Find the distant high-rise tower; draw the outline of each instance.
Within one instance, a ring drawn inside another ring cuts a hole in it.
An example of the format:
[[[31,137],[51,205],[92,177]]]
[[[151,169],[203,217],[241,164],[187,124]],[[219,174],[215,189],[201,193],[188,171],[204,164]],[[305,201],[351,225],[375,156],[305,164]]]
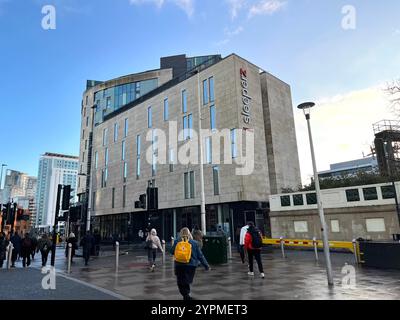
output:
[[[37,193],[36,202],[37,206],[36,219],[36,227],[52,226],[54,224],[56,199],[57,195],[57,188],[59,184],[66,185],[70,185],[74,191],[70,194],[75,197],[76,196],[78,167],[78,157],[71,156],[51,153],[45,153],[40,159],[39,164]]]

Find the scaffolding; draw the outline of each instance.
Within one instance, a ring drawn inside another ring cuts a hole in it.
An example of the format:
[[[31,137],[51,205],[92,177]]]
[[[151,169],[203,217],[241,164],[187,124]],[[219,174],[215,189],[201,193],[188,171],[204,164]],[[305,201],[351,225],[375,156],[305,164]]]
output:
[[[390,177],[398,176],[400,172],[400,121],[396,120],[383,120],[378,122],[373,125],[373,128],[375,136],[375,140],[374,142],[376,155],[380,171],[382,175]]]

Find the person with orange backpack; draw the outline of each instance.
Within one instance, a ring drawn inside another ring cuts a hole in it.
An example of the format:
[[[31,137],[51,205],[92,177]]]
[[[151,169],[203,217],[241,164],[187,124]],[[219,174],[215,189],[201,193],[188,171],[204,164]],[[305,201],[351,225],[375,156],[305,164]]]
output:
[[[206,271],[210,270],[209,264],[201,251],[197,242],[193,238],[188,228],[183,228],[180,232],[180,239],[175,241],[170,252],[174,255],[175,265],[175,274],[177,278],[177,284],[180,292],[183,297],[183,300],[193,300],[190,294],[191,289],[190,286],[193,282],[196,270],[200,262],[205,267]]]
[[[247,232],[245,236],[244,246],[247,252],[248,256],[249,265],[249,269],[248,276],[254,276],[253,265],[253,257],[257,261],[258,267],[261,277],[261,278],[265,278],[265,276],[261,259],[262,241],[262,237],[261,233],[255,226],[253,222],[248,222],[248,228]]]

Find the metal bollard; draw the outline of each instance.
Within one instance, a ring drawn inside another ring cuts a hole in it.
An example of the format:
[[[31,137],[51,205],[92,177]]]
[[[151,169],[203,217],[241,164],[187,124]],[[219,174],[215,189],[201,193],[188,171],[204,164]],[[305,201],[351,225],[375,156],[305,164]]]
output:
[[[8,247],[7,258],[7,269],[10,269],[11,267],[12,257],[13,245],[11,242]]]
[[[315,236],[313,239],[313,244],[314,248],[315,256],[316,261],[319,261],[318,252],[318,242]]]
[[[171,237],[171,246],[175,245],[174,244],[174,240],[175,241],[174,237]]]
[[[283,237],[280,237],[280,242],[281,246],[282,256],[284,258],[286,258],[285,253],[284,246],[284,242]]]
[[[356,264],[358,264],[359,263],[358,258],[357,242],[356,239],[353,239],[352,243],[353,243],[354,256]]]
[[[119,251],[120,251],[119,247],[120,245],[118,241],[117,241],[115,246],[116,250],[116,264],[115,262],[116,273],[118,273],[119,265]]]
[[[71,272],[71,268],[72,252],[72,243],[69,243],[68,246],[68,262],[67,273],[70,274]]]
[[[232,251],[231,238],[229,237],[227,238],[228,252],[228,259],[232,260]]]
[[[166,250],[166,244],[165,240],[162,240],[163,255],[162,256],[162,263],[165,264]]]

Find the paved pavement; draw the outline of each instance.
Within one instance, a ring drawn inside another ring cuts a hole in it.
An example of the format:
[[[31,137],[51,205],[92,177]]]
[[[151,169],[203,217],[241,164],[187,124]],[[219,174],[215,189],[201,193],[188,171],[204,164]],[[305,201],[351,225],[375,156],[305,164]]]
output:
[[[208,272],[201,268],[197,270],[192,292],[194,297],[201,300],[254,300],[361,300],[400,299],[400,271],[369,269],[356,266],[356,287],[352,289],[343,287],[342,280],[344,276],[341,272],[346,263],[353,265],[355,260],[352,254],[332,253],[332,261],[335,285],[332,289],[327,286],[326,273],[322,252],[319,262],[314,262],[314,252],[296,251],[287,251],[288,258],[283,259],[278,250],[271,253],[263,253],[263,262],[266,275],[265,279],[261,279],[257,271],[255,277],[248,277],[247,272],[247,266],[242,264],[237,253],[233,253],[233,259],[226,265],[212,266],[212,270]],[[161,265],[161,254],[157,255],[159,264],[153,273],[148,271],[146,251],[138,249],[128,254],[120,256],[120,267],[117,275],[115,271],[115,257],[109,256],[91,259],[89,267],[85,267],[81,258],[75,259],[70,277],[98,286],[134,300],[181,300],[173,271],[173,258],[168,253],[165,265]],[[57,257],[56,267],[63,273],[66,269],[65,258],[61,255]]]

